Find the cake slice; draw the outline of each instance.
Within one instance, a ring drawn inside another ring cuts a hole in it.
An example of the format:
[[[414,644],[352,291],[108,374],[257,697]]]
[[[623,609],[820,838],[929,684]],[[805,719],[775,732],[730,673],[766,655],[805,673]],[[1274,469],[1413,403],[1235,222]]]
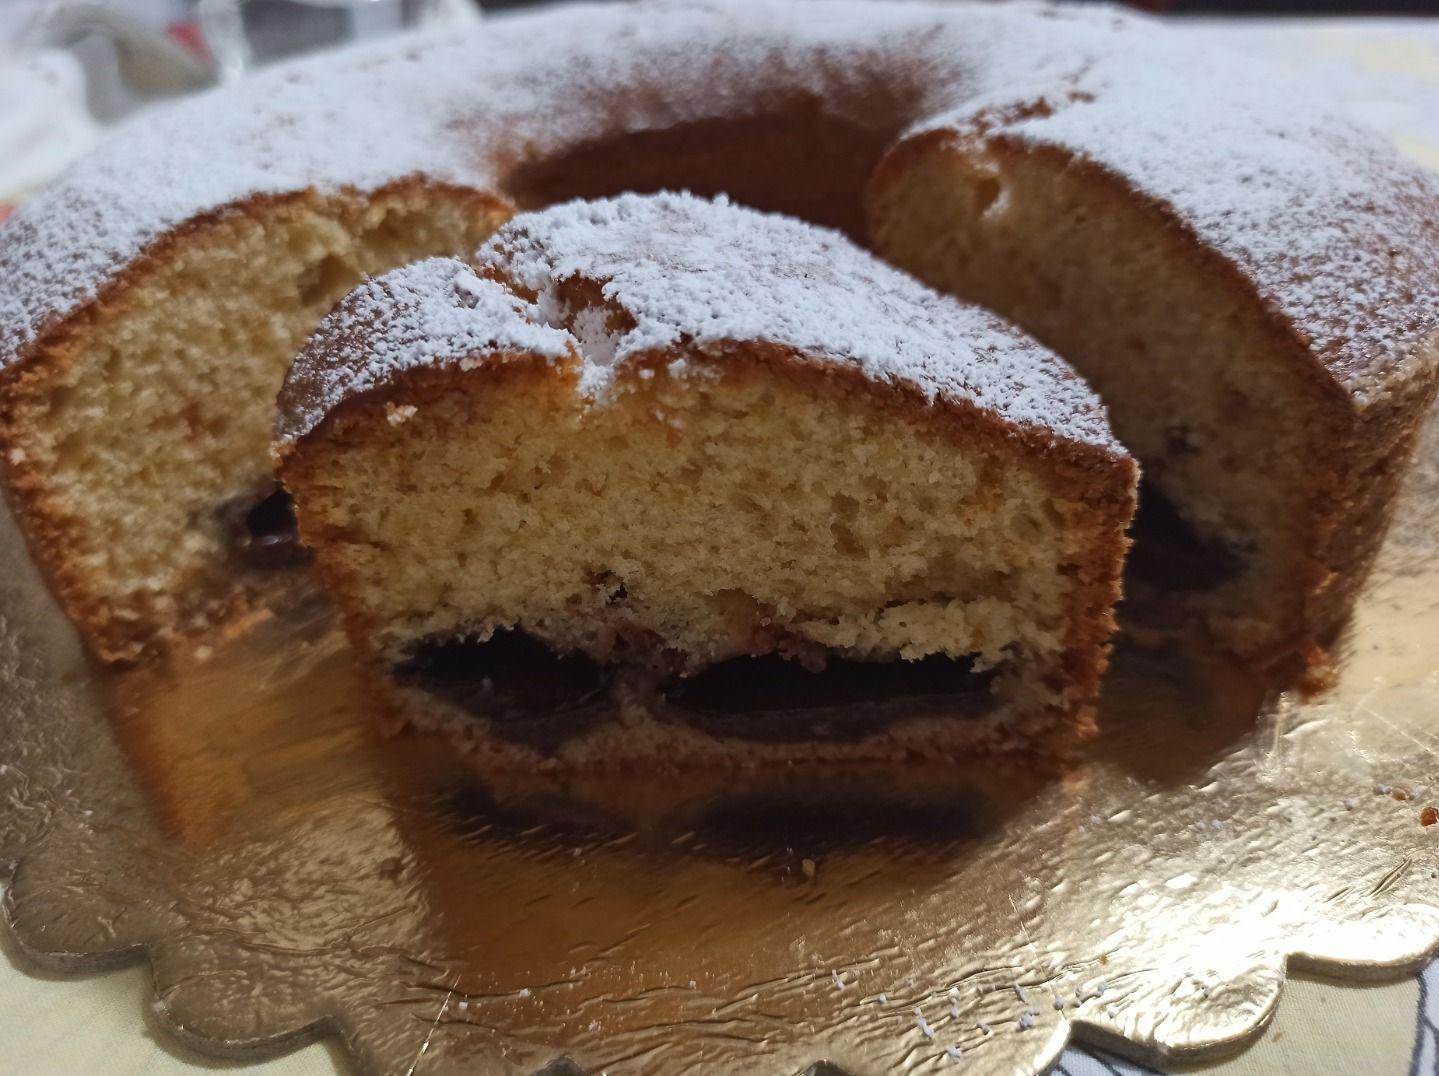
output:
[[[478,245],[507,214],[491,197],[414,179],[364,197],[353,192],[249,199],[243,205],[218,207],[161,238],[44,344],[15,358],[0,341],[0,442],[7,496],[59,598],[97,656],[108,661],[134,661],[162,652],[178,638],[245,606],[274,568],[303,558],[268,461],[275,395],[296,352],[327,311],[367,273]],[[25,253],[47,236],[21,220],[0,241],[0,337],[10,295],[33,286]],[[151,197],[151,191],[116,184],[103,213],[123,219]],[[98,237],[65,266],[88,265],[108,250]],[[95,226],[83,202],[69,228],[83,237]]]
[[[514,217],[478,253],[475,266],[433,258],[364,283],[338,306],[298,357],[280,394],[276,458],[301,526],[351,635],[403,720],[446,731],[488,763],[504,766],[645,767],[823,758],[943,757],[987,749],[1053,754],[1091,728],[1135,494],[1136,466],[1111,435],[1096,398],[1053,354],[981,310],[937,295],[825,228],[684,195],[626,196]]]
[[[1404,207],[1437,204],[1428,180],[1394,166],[1387,152],[1362,147],[1354,131],[1245,101],[1223,108],[1177,81],[1147,72],[1154,107],[1170,127],[1173,144],[1124,137],[1127,129],[1083,99],[1000,115],[982,109],[951,117],[953,129],[914,132],[891,149],[870,180],[869,229],[879,254],[932,286],[995,311],[1062,355],[1101,396],[1119,438],[1141,463],[1144,477],[1126,580],[1126,625],[1150,640],[1198,639],[1260,666],[1285,662],[1298,652],[1316,659],[1341,629],[1380,545],[1420,429],[1439,386],[1439,343],[1432,286],[1419,282],[1439,265],[1433,221],[1397,223]],[[1243,168],[1225,131],[1246,131]],[[1169,171],[1167,184],[1142,180]]]

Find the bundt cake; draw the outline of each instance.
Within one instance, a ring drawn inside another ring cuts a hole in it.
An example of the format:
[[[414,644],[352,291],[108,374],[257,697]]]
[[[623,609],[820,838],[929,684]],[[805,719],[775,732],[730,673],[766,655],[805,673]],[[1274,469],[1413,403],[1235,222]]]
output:
[[[304,336],[359,275],[435,253],[467,255],[511,213],[574,197],[685,188],[841,228],[931,284],[990,305],[1069,359],[1096,386],[1146,473],[1134,574],[1180,594],[1167,604],[1244,654],[1270,655],[1335,628],[1377,545],[1420,416],[1434,392],[1439,251],[1433,182],[1383,144],[1244,60],[1191,51],[1180,33],[1100,6],[817,2],[802,4],[598,4],[502,17],[459,39],[411,38],[300,62],[139,119],[19,211],[0,229],[0,440],[11,501],[67,607],[105,658],[133,658],[235,596],[237,544],[268,557],[284,545],[266,445],[275,391]]]
[[[477,274],[455,259],[428,260],[365,283],[340,304],[296,359],[279,395],[278,468],[356,647],[403,696],[402,712],[425,727],[441,726],[487,759],[510,764],[678,765],[688,761],[953,755],[981,747],[1053,750],[1089,726],[1112,624],[1138,471],[1110,434],[1100,403],[1059,359],[982,310],[937,295],[830,230],[689,195],[629,195],[515,216],[477,254]]]

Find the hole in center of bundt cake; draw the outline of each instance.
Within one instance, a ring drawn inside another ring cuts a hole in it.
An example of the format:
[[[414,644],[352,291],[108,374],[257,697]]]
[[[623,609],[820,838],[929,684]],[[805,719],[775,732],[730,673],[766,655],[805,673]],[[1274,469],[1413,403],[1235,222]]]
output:
[[[873,734],[894,721],[917,716],[975,717],[992,707],[994,670],[977,671],[972,657],[955,658],[937,654],[914,660],[860,661],[831,655],[819,671],[775,654],[721,661],[686,679],[671,682],[664,690],[665,698],[686,722],[714,735],[766,741],[826,740],[854,740]]]
[[[677,124],[661,130],[636,131],[577,144],[563,152],[519,161],[504,183],[524,209],[578,198],[600,198],[622,193],[686,190],[702,196],[724,194],[740,204],[799,217],[810,222],[838,228],[862,243],[868,231],[862,211],[863,193],[876,163],[905,125],[909,109],[902,93],[875,102],[866,124],[838,116],[817,97],[774,100],[775,110],[735,118],[713,118]]]
[[[228,534],[232,550],[238,559],[249,566],[259,568],[280,568],[302,563],[310,555],[301,543],[293,501],[288,492],[275,484],[258,497],[250,496],[237,498],[220,508],[219,517]]]
[[[1245,567],[1241,554],[1225,543],[1201,534],[1181,517],[1172,504],[1153,484],[1146,480],[1140,483],[1139,504],[1131,529],[1134,544],[1129,555],[1126,572],[1132,578],[1169,591],[1210,591],[1238,577]]]

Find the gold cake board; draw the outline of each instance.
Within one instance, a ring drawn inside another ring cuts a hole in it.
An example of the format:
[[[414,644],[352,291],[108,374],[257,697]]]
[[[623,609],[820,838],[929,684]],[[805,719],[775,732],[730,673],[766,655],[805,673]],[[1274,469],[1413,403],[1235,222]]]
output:
[[[216,1061],[183,1047],[140,1020],[152,992],[150,969],[135,967],[89,979],[54,976],[35,978],[22,957],[12,953],[0,966],[0,1011],[24,1016],[0,1028],[5,1070],[42,1076],[51,1073],[106,1073],[110,1076],[195,1076],[213,1068],[233,1076],[349,1076],[340,1051],[331,1043],[315,1043],[280,1058],[253,1064]],[[1177,1071],[1205,1076],[1280,1076],[1286,1074],[1362,1073],[1366,1076],[1411,1076],[1411,1048],[1415,1040],[1420,990],[1416,978],[1381,984],[1353,984],[1292,975],[1272,1024],[1254,1045],[1237,1057],[1211,1064],[1183,1067]]]

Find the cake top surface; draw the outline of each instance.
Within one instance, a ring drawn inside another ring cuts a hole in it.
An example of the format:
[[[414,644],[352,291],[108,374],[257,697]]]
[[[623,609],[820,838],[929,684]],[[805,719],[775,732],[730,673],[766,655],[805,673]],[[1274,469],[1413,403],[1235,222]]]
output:
[[[454,261],[434,260],[371,281],[326,322],[290,377],[306,391],[281,394],[280,441],[306,435],[338,403],[417,366],[457,362],[477,352],[514,347],[557,357],[571,341],[581,360],[579,390],[603,405],[627,359],[673,349],[669,370],[678,377],[693,369],[685,355],[732,342],[766,341],[814,359],[855,365],[872,381],[915,386],[928,398],[967,403],[1043,435],[1118,450],[1098,398],[1062,361],[1034,341],[977,307],[942,296],[876,259],[837,232],[790,218],[684,194],[628,195],[597,201],[576,201],[516,217],[497,232],[475,257],[481,276],[459,271]],[[601,303],[574,306],[574,281],[598,286]],[[526,298],[520,299],[496,281],[503,281]]]
[[[1055,146],[1123,176],[1135,190],[1164,204],[1205,244],[1251,279],[1259,296],[1346,388],[1358,394],[1439,327],[1438,184],[1376,136],[1335,117],[1320,87],[1285,89],[1285,76],[1251,57],[1191,46],[1182,32],[1101,6],[1050,7],[1032,3],[887,3],[817,0],[801,5],[695,2],[579,5],[495,18],[468,34],[420,35],[300,61],[139,117],[0,227],[0,365],[13,361],[46,331],[93,299],[153,242],[181,223],[258,195],[368,190],[415,175],[508,196],[506,183],[517,154],[543,158],[589,140],[708,118],[754,114],[776,99],[813,98],[834,116],[904,130],[965,126],[977,113],[1008,117],[997,130],[1029,144]]]
[[[1287,322],[1333,374],[1361,395],[1417,343],[1439,332],[1439,194],[1437,178],[1407,163],[1377,136],[1322,108],[1322,90],[1276,77],[1261,86],[1256,84],[1253,58],[1242,53],[1164,61],[1174,42],[1156,55],[1137,51],[1116,53],[1076,78],[1066,99],[1049,108],[999,123],[990,132],[1035,145],[1053,146],[1127,177],[1138,193],[1166,205],[1203,242],[1256,282],[1261,298]],[[934,120],[939,126],[964,123],[956,114]],[[970,116],[985,103],[976,101],[965,110]]]
[[[382,387],[407,370],[448,363],[472,364],[489,352],[528,352],[556,359],[571,353],[573,337],[544,323],[537,310],[498,282],[479,278],[466,263],[456,258],[429,258],[362,282],[337,306],[292,365],[279,395],[276,439],[284,445],[311,431],[341,401]]]

